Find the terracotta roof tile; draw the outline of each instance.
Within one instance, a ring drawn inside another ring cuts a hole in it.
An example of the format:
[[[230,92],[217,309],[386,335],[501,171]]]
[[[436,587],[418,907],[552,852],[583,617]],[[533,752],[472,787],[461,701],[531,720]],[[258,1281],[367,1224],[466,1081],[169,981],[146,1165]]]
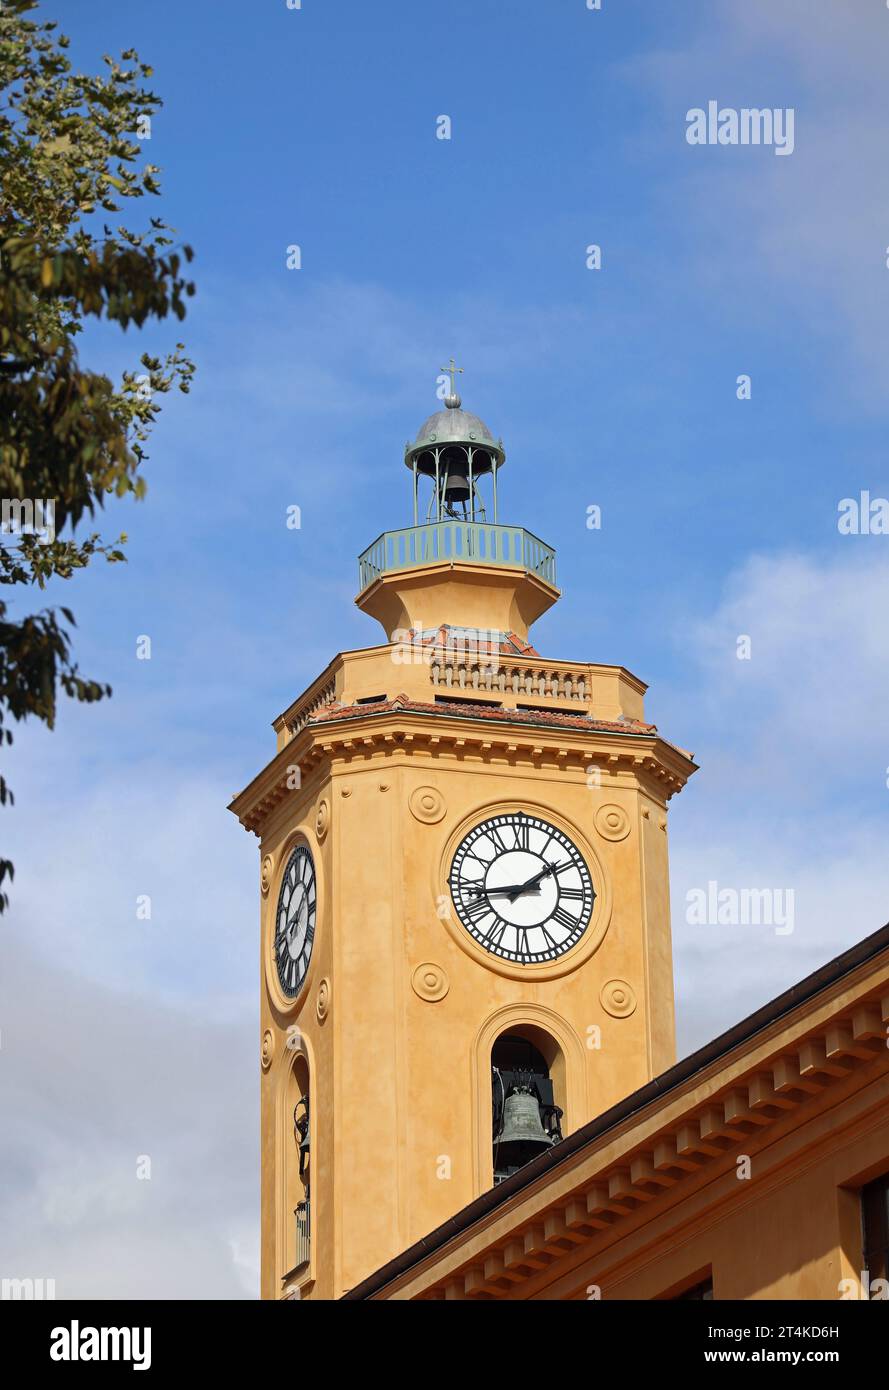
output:
[[[611,721],[596,719],[590,716],[540,708],[521,709],[479,702],[473,699],[429,702],[416,701],[403,694],[386,700],[354,705],[331,704],[323,707],[312,714],[308,722],[312,725],[402,710],[422,714],[451,715],[485,721],[588,730],[597,730],[636,734],[657,734],[657,726],[628,718]]]
[[[540,657],[540,653],[529,643],[510,631],[499,631],[456,627],[446,624],[434,629],[413,629],[409,637],[424,647],[441,647],[444,651],[470,649],[473,654],[495,653],[500,655]],[[496,640],[480,641],[479,637],[493,638]]]

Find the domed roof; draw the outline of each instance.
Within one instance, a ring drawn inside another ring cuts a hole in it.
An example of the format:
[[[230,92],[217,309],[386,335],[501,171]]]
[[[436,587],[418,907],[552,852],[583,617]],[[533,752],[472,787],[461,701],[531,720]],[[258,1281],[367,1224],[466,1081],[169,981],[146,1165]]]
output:
[[[437,412],[426,419],[418,431],[414,443],[406,445],[405,460],[410,467],[413,459],[428,450],[450,444],[460,444],[484,450],[489,453],[500,463],[505,459],[505,453],[501,440],[496,440],[487,425],[477,416],[461,408],[459,395],[451,395],[445,398],[445,409]]]
[[[415,446],[432,442],[486,442],[494,444],[495,440],[486,424],[477,416],[460,408],[449,408],[431,415],[420,428],[416,437]]]

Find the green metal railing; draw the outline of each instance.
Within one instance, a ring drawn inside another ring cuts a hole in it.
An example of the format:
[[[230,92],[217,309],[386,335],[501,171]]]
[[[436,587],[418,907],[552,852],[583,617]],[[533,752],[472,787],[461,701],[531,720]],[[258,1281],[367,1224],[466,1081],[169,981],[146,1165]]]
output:
[[[555,587],[556,581],[555,551],[524,528],[452,519],[383,533],[359,558],[360,592],[372,584],[380,575],[440,562],[455,561],[513,567],[535,574]]]

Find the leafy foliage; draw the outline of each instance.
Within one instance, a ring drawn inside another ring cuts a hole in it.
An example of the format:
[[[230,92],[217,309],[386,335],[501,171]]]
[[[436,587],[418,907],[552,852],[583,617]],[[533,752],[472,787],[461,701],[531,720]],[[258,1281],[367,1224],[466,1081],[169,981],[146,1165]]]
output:
[[[133,50],[104,60],[105,71],[96,77],[74,72],[66,52],[70,41],[51,24],[34,19],[35,0],[6,0],[0,9],[0,496],[4,509],[0,553],[0,584],[44,587],[51,578],[69,579],[98,555],[113,563],[123,560],[124,534],[109,544],[97,531],[80,540],[74,534],[86,514],[92,523],[108,495],[143,497],[145,448],[162,396],[175,387],[187,393],[195,370],[180,342],[163,359],[144,353],[118,383],[81,365],[76,339],[89,317],[135,328],[170,315],[181,321],[194,286],[184,276],[192,248],[175,246],[170,227],[155,217],[142,232],[107,225],[106,216],[119,213],[123,200],[159,194],[158,167],[140,163],[140,145],[161,102],[145,85],[152,73]],[[48,609],[13,621],[6,601],[0,602],[0,745],[12,743],[11,721],[34,717],[54,727],[57,692],[90,703],[111,694],[109,686],[81,676],[73,660],[69,629],[75,625],[70,608]],[[42,535],[21,528],[21,502],[53,499],[53,525]],[[13,875],[12,863],[0,858],[0,885]],[[0,777],[0,806],[13,799],[4,779]],[[0,887],[0,913],[9,903]]]

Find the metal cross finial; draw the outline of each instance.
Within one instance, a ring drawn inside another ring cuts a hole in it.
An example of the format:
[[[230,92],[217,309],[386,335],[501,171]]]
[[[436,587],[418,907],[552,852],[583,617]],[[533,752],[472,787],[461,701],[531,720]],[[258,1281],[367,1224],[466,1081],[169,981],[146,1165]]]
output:
[[[451,396],[456,395],[455,378],[457,373],[463,374],[463,369],[456,367],[454,358],[452,356],[449,367],[443,367],[439,369],[450,376],[451,384]]]

